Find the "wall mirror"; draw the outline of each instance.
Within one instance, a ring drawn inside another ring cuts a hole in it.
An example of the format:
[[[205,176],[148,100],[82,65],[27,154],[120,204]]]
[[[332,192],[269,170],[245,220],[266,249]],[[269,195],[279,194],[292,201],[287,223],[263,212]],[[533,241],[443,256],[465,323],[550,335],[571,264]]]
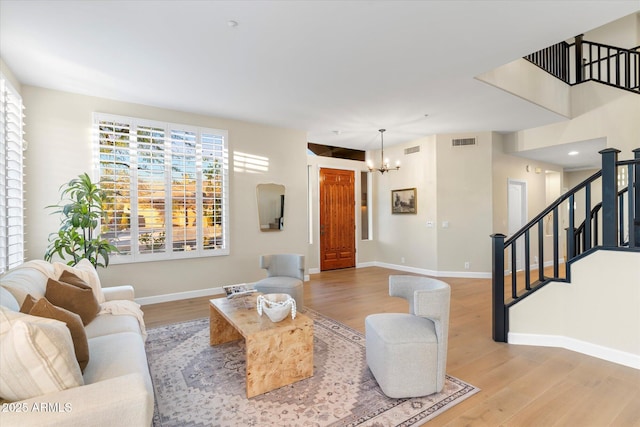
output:
[[[271,184],[257,184],[257,198],[260,230],[264,232],[279,231],[283,229],[284,225],[284,212],[285,190],[284,185],[269,183]]]

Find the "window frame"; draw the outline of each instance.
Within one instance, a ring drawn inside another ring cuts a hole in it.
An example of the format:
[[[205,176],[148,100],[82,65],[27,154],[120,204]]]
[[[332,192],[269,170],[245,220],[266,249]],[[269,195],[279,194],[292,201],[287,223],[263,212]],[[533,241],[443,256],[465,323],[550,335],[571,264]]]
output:
[[[130,157],[129,192],[130,208],[129,221],[131,240],[130,252],[125,254],[114,253],[110,257],[110,263],[121,264],[230,255],[229,198],[229,154],[227,130],[209,128],[103,113],[93,112],[93,121],[94,177],[97,181],[102,179],[100,152],[101,143],[100,136],[100,124],[106,122],[129,125],[129,145],[127,151]],[[141,150],[138,143],[139,135],[137,131],[139,127],[162,129],[164,145],[162,152],[164,188],[164,232],[167,237],[171,231],[171,238],[167,238],[169,251],[147,253],[140,251],[140,235],[139,221],[132,221],[131,218],[137,218],[140,207],[138,188],[138,170]],[[195,186],[196,208],[195,218],[196,236],[196,248],[192,250],[175,250],[172,241],[173,236],[172,181],[172,131],[192,133],[195,135]],[[221,138],[221,155],[211,157],[219,160],[221,164],[222,195],[221,200],[221,233],[220,248],[204,249],[203,204],[203,138],[205,137]]]

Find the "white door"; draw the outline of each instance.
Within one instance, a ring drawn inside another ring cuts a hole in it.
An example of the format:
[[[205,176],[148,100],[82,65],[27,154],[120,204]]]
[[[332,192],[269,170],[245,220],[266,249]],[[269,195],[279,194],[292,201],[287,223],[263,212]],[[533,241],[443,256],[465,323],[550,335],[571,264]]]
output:
[[[527,220],[527,182],[514,180],[508,179],[508,233],[510,237],[524,226]],[[516,269],[521,271],[524,267],[524,256],[525,248],[524,235],[516,241]],[[511,252],[509,249],[509,270],[511,267]]]

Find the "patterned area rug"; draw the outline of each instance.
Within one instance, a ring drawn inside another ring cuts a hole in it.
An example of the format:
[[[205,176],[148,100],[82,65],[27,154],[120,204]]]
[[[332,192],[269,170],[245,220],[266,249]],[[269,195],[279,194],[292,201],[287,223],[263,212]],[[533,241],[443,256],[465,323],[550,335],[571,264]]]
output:
[[[366,364],[365,357],[364,336],[360,333],[307,308],[305,313],[314,320],[314,376],[252,398],[246,399],[245,383],[244,342],[238,341],[213,347],[209,345],[208,319],[201,319],[148,330],[147,353],[156,399],[153,427],[261,426],[419,426],[479,391],[476,387],[448,375],[443,392],[420,398],[404,399],[390,399],[382,393]]]

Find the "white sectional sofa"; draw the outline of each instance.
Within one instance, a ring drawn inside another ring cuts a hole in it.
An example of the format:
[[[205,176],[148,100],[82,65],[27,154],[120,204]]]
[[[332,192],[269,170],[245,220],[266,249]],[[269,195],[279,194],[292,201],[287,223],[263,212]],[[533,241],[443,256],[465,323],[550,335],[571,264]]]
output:
[[[10,402],[4,399],[0,411],[0,426],[122,426],[130,427],[151,425],[154,402],[153,388],[148,368],[144,344],[145,332],[141,313],[137,304],[133,303],[134,291],[131,286],[101,288],[97,274],[94,269],[95,277],[98,281],[95,291],[101,308],[97,317],[85,326],[90,358],[80,380],[83,384],[22,400]],[[56,279],[57,272],[62,264],[49,263],[39,260],[33,260],[11,270],[0,278],[0,319],[6,323],[1,325],[5,332],[14,325],[6,318],[28,315],[17,314],[27,294],[39,299],[44,296],[49,278]],[[0,377],[8,373],[0,364]],[[44,320],[44,322],[56,322],[67,325],[56,320]]]

